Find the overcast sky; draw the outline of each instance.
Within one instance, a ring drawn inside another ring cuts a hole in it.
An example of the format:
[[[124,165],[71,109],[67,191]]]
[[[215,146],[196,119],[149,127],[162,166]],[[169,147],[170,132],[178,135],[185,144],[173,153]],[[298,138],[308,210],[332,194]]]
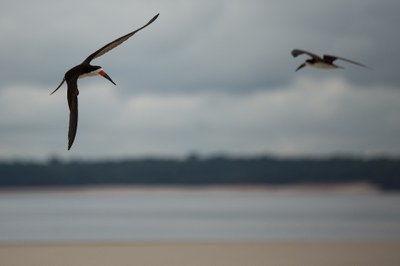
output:
[[[153,0],[139,1],[36,1],[0,0],[0,159],[25,159],[42,160],[50,157],[95,159],[149,156],[183,156],[195,152],[205,156],[217,154],[249,155],[270,154],[282,156],[313,156],[343,154],[370,156],[385,155],[400,156],[400,75],[398,47],[400,47],[400,2],[396,0],[343,0],[331,1],[319,0],[255,1],[230,0],[178,1]],[[79,122],[76,140],[71,150],[67,152],[68,110],[65,85],[53,96],[48,95],[59,83],[68,69],[82,62],[88,55],[109,42],[143,25],[158,12],[159,17],[155,22],[120,46],[91,63],[102,67],[116,83],[117,87],[100,77],[79,80]],[[366,69],[340,61],[336,63],[346,68],[328,71],[308,68],[293,72],[307,57],[292,58],[290,51],[294,48],[304,49],[319,54],[332,54],[358,61],[371,67]]]

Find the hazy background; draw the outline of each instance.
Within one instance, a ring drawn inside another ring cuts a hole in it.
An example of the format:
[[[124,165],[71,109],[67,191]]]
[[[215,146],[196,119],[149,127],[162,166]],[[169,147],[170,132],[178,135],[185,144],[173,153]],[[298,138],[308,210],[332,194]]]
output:
[[[399,17],[400,4],[399,0],[279,1],[190,1],[54,1],[0,1],[0,159],[45,159],[49,157],[90,159],[147,156],[184,156],[195,151],[203,156],[222,153],[240,155],[274,154],[279,156],[353,154],[364,156],[385,155],[400,156],[400,119],[400,81],[398,48],[400,44]],[[161,16],[150,26],[116,49],[92,62],[103,67],[118,86],[98,77],[79,81],[79,123],[77,137],[71,151],[67,151],[68,108],[66,98],[66,85],[53,96],[48,95],[59,83],[67,70],[107,43],[143,25],[158,12]],[[338,61],[346,70],[320,71],[308,68],[295,73],[295,69],[306,57],[293,59],[289,52],[294,48],[305,49],[319,54],[326,53],[344,57],[372,66],[372,71]]]

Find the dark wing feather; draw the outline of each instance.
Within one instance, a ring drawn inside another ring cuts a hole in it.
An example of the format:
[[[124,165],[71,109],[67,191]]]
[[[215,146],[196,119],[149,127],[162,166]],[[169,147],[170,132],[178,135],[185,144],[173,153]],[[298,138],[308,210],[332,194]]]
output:
[[[327,61],[331,63],[333,62],[333,61],[338,59],[350,63],[363,67],[368,68],[367,66],[362,64],[345,58],[329,55],[324,55],[324,60],[333,60],[331,61]]]
[[[321,57],[313,53],[306,51],[298,49],[293,49],[291,53],[293,57],[296,57],[300,55],[305,54],[309,55],[311,57],[316,60],[322,60]]]
[[[336,60],[338,59],[338,57],[330,55],[324,55],[323,58],[324,62],[331,64]]]
[[[84,62],[89,63],[94,59],[101,56],[118,46],[124,42],[132,36],[137,32],[141,30],[149,25],[156,20],[159,15],[158,13],[157,15],[152,18],[147,24],[138,29],[119,38],[109,43],[90,55],[86,58]]]
[[[79,91],[77,85],[77,77],[68,81],[67,80],[68,87],[67,96],[68,100],[68,104],[70,111],[69,121],[68,140],[68,150],[70,149],[74,141],[77,129],[78,119],[78,97]]]

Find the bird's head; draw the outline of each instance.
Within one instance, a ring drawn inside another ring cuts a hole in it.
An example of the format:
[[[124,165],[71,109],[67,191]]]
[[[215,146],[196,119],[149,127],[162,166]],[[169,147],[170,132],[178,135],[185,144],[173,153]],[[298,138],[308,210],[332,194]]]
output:
[[[102,68],[103,67],[97,66],[91,66],[91,65],[84,71],[85,72],[78,77],[81,78],[93,76],[99,75],[107,79],[112,83],[115,85],[116,85],[113,81]]]
[[[107,79],[112,83],[115,85],[117,85],[114,82],[107,74],[100,66],[96,66],[97,68],[98,69],[94,71],[97,71],[97,74]]]

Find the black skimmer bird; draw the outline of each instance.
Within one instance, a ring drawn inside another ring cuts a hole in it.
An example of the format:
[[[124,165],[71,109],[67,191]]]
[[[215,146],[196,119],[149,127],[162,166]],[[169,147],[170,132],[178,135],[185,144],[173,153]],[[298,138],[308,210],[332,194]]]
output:
[[[299,66],[296,70],[297,71],[306,66],[311,66],[317,68],[323,69],[344,68],[333,63],[336,60],[340,60],[344,61],[363,67],[368,68],[368,67],[360,63],[351,60],[336,56],[330,55],[323,55],[322,59],[321,57],[317,55],[303,50],[295,49],[290,53],[295,57],[296,57],[300,55],[305,54],[309,55],[311,58],[306,60],[304,63]]]
[[[78,79],[81,78],[99,75],[107,79],[115,85],[116,85],[113,81],[104,71],[101,66],[94,66],[90,64],[92,60],[103,55],[121,44],[127,40],[131,37],[137,32],[141,30],[149,25],[156,20],[159,15],[158,13],[145,25],[140,28],[121,37],[107,44],[87,57],[82,63],[72,68],[66,72],[64,77],[62,81],[58,87],[51,93],[51,95],[59,89],[66,80],[68,89],[67,90],[67,97],[70,113],[69,121],[68,140],[68,150],[70,149],[74,141],[77,129],[78,117],[78,96],[79,92],[77,84]]]

